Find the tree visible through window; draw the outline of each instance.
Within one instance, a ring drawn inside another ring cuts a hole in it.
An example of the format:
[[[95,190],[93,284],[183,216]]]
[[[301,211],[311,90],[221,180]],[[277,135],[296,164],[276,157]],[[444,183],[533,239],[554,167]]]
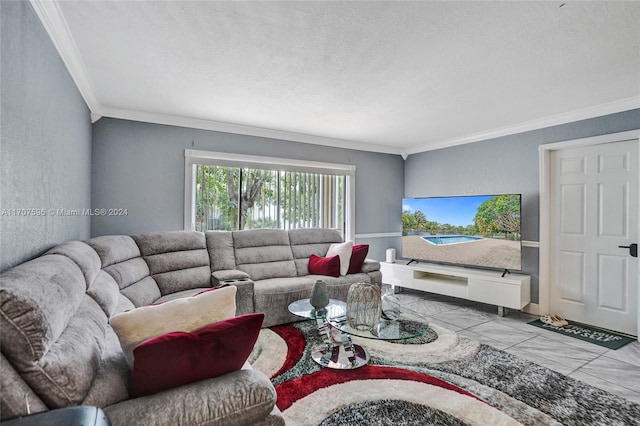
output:
[[[345,218],[345,188],[346,176],[295,171],[260,169],[197,164],[195,168],[195,228],[200,231],[211,230],[227,230],[269,228],[291,229],[313,227],[337,228],[344,234]]]

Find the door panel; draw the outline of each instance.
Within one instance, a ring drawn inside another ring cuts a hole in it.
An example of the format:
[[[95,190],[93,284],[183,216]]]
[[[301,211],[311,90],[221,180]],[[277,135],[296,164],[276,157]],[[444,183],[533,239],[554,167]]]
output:
[[[634,140],[553,151],[550,157],[551,172],[550,189],[551,198],[550,285],[550,303],[551,313],[558,313],[572,320],[634,335],[638,335],[638,259],[629,256],[629,250],[617,247],[638,242],[638,142]]]
[[[598,280],[597,284],[598,292],[598,307],[614,310],[624,313],[628,309],[626,301],[626,297],[628,284],[628,279],[626,275],[627,267],[627,260],[626,256],[598,255]],[[611,286],[612,281],[620,284],[619,285]]]
[[[612,182],[610,183],[600,183],[598,189],[598,202],[599,230],[598,235],[601,236],[628,238],[627,227],[627,211],[628,209],[627,202],[629,198],[627,182]]]
[[[584,254],[575,252],[560,251],[560,298],[565,301],[579,303],[584,303]]]
[[[561,185],[561,216],[562,222],[561,233],[564,235],[584,235],[584,218],[585,214],[584,193],[584,185],[573,185]]]

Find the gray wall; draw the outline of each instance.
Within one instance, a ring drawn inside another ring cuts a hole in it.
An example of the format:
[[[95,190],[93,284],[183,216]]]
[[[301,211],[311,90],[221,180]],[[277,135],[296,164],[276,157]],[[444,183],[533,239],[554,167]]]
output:
[[[414,197],[485,194],[498,193],[522,193],[522,239],[537,242],[539,237],[539,166],[538,145],[632,130],[640,128],[640,109],[629,111],[552,127],[454,147],[415,154],[408,157],[405,164],[405,197]],[[532,275],[532,301],[538,303],[538,248],[523,247],[523,272]]]
[[[183,229],[184,207],[184,149],[193,149],[356,165],[356,233],[379,233],[397,231],[401,223],[400,208],[404,185],[403,173],[404,161],[400,156],[329,147],[264,138],[106,118],[101,118],[93,127],[92,208],[128,208],[128,217],[93,217],[91,229],[92,236],[111,234],[133,234],[152,231]],[[383,259],[386,243],[379,238],[365,241],[370,244],[370,257]]]
[[[68,217],[48,215],[48,209],[78,209],[90,207],[91,126],[88,109],[40,21],[27,1],[0,3],[1,58],[0,109],[1,123],[0,152],[0,208],[4,213],[0,218],[0,271],[37,255],[54,245],[71,239],[87,239],[90,235],[90,216]],[[16,216],[12,209],[44,209],[46,216]]]

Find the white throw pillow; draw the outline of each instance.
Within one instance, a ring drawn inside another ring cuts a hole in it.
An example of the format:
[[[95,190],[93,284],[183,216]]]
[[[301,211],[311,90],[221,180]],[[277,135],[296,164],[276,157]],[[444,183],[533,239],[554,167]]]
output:
[[[350,260],[352,253],[353,243],[352,241],[348,241],[343,243],[337,243],[331,244],[326,254],[326,258],[327,257],[338,255],[340,259],[340,272],[342,276],[346,275],[349,268]]]
[[[190,332],[219,321],[234,317],[236,312],[235,298],[237,289],[234,285],[202,292],[194,296],[177,299],[156,305],[145,306],[117,314],[110,319],[110,324],[117,335],[130,367],[133,367],[133,349],[140,343],[150,338],[171,332]]]

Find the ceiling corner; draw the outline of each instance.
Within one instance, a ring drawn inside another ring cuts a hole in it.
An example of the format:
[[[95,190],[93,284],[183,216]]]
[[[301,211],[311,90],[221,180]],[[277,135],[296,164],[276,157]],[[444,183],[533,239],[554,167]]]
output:
[[[57,1],[47,0],[29,0],[29,1],[48,34],[87,105],[91,112],[92,120],[94,115],[100,115],[101,106],[95,91],[85,64],[81,56],[73,38]]]

